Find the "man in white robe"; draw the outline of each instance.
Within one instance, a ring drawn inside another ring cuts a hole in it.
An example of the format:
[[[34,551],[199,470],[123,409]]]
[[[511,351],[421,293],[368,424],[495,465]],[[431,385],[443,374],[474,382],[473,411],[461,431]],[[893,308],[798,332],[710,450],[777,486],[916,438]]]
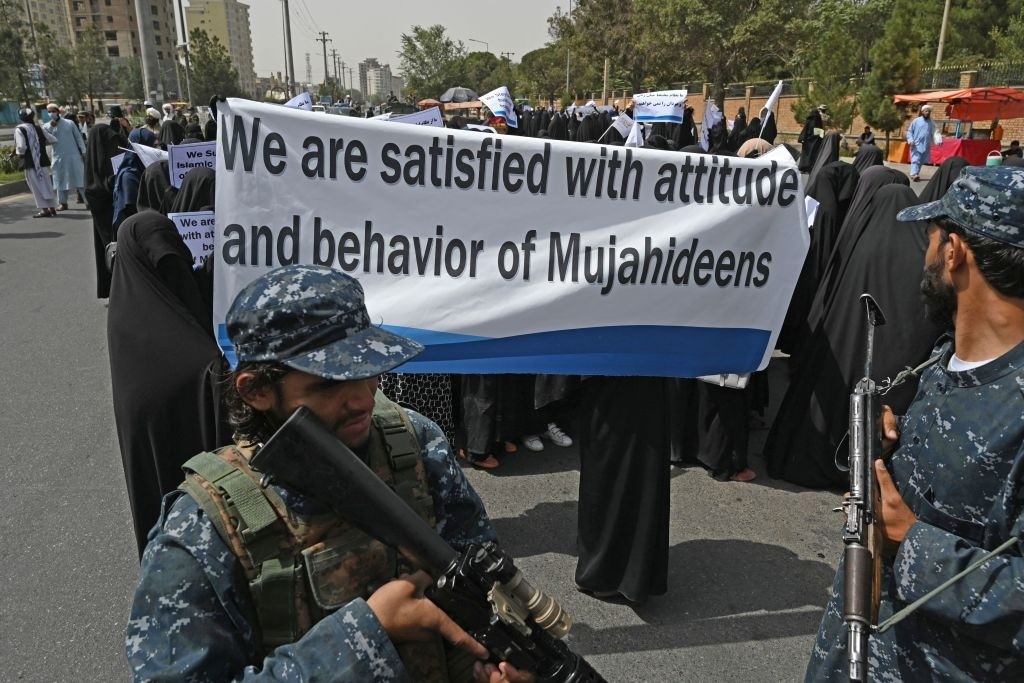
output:
[[[53,146],[51,168],[53,187],[57,195],[58,211],[68,210],[68,191],[75,190],[81,204],[80,190],[84,187],[84,163],[83,158],[86,148],[85,143],[76,124],[59,116],[57,105],[51,103],[46,107],[52,119],[43,127],[45,132],[50,133],[56,140]]]

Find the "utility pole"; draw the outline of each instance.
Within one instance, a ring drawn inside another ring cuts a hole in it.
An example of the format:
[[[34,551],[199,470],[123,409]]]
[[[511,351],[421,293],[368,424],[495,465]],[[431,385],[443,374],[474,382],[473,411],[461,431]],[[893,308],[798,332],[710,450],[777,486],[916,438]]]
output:
[[[334,83],[332,91],[334,94],[334,99],[337,100],[338,78],[338,61],[337,50],[332,48],[331,52],[333,68],[334,79]]]
[[[289,98],[296,95],[296,83],[293,59],[292,41],[290,23],[290,16],[288,0],[282,0],[283,6],[283,23],[285,50],[285,66],[287,82],[286,90]]]
[[[514,52],[501,52],[500,54],[501,56],[509,61],[511,61],[512,56],[516,55],[515,54]]]
[[[134,6],[138,31],[139,49],[140,49],[145,93],[144,100],[152,98],[157,101],[162,101],[164,98],[160,68],[157,58],[155,37],[153,25],[153,17],[149,0],[134,0]]]
[[[305,53],[306,71],[306,84],[311,86],[312,82],[311,56],[310,53]]]
[[[568,97],[569,92],[570,74],[570,50],[567,45],[566,56],[566,83],[565,92]],[[572,18],[572,0],[569,0],[569,8],[568,19],[571,24]]]
[[[323,50],[324,72],[324,88],[327,89],[330,73],[328,69],[326,44],[333,41],[327,37],[328,33],[324,31],[319,32],[320,38],[315,39],[316,42],[321,42]]]
[[[25,7],[29,24],[35,55],[36,66],[39,74],[44,96],[48,96],[45,81],[45,77],[40,55],[31,7],[30,0],[25,0]]]
[[[340,61],[341,67],[341,74],[342,90],[345,91],[348,89],[346,85],[345,74],[346,69],[344,61]]]
[[[609,67],[610,62],[609,58],[605,58],[604,63],[602,98],[602,104],[607,105],[608,101],[608,89]]]
[[[944,10],[941,25],[939,38],[934,66],[932,88],[936,87],[938,76],[938,70],[941,64],[943,53],[946,34],[948,25],[948,21],[950,10],[951,0],[945,0]]]
[[[190,106],[192,103],[191,70],[190,55],[188,43],[188,34],[183,7],[182,0],[177,0],[177,6],[179,17],[178,24],[180,28],[180,43],[179,48],[183,49],[185,68],[185,76],[187,92],[187,100]]]

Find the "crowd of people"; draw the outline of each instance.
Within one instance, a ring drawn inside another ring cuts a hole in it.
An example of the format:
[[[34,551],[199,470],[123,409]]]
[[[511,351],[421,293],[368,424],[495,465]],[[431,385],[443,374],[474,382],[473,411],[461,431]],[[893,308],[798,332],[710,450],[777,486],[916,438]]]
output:
[[[43,127],[25,110],[17,144],[41,217],[65,208],[72,192],[82,189],[93,219],[97,297],[109,299],[108,335],[115,415],[142,569],[128,636],[128,658],[139,681],[164,675],[226,677],[298,667],[299,677],[334,667],[358,680],[402,680],[389,672],[446,666],[439,637],[431,654],[413,644],[429,630],[478,659],[487,658],[475,642],[422,599],[421,579],[385,582],[418,567],[389,564],[349,577],[344,554],[372,555],[372,538],[357,538],[344,522],[307,526],[325,511],[283,487],[258,488],[247,460],[295,405],[308,405],[387,482],[408,481],[409,498],[456,550],[497,539],[481,503],[456,462],[491,471],[516,451],[580,445],[577,587],[592,596],[640,604],[667,590],[670,467],[698,465],[720,480],[750,481],[749,436],[768,404],[768,382],[761,372],[738,384],[652,377],[579,377],[544,375],[412,375],[393,371],[420,350],[416,342],[388,335],[389,353],[355,374],[346,359],[384,331],[369,324],[358,282],[328,269],[300,266],[273,271],[243,290],[228,313],[228,333],[238,352],[239,366],[228,369],[212,332],[212,259],[199,269],[167,213],[214,209],[215,173],[206,167],[190,170],[179,190],[170,186],[166,161],[145,166],[127,143],[157,147],[216,139],[216,101],[205,129],[169,106],[146,109],[144,123],[134,128],[115,106],[108,121],[83,130],[56,109]],[[1019,529],[1023,458],[1020,357],[1024,336],[1024,173],[1012,145],[1003,169],[977,169],[954,157],[940,165],[919,197],[910,187],[927,159],[928,107],[911,126],[912,177],[886,166],[869,127],[860,135],[854,163],[840,160],[841,134],[830,129],[825,106],[810,112],[793,157],[807,175],[806,194],[817,202],[808,251],[778,342],[790,379],[764,448],[768,474],[804,486],[842,490],[849,393],[864,368],[866,322],[858,297],[870,291],[891,323],[878,330],[874,375],[879,382],[935,357],[939,364],[884,395],[903,432],[891,465],[878,471],[887,503],[886,534],[897,557],[886,571],[885,609],[890,613]],[[906,675],[1020,675],[1021,609],[1012,577],[1024,570],[1018,549],[885,638],[871,639],[877,666]],[[766,111],[713,125],[704,148],[690,107],[681,124],[655,123],[646,130],[644,145],[662,150],[756,157],[776,146],[775,117]],[[516,128],[499,116],[480,121],[499,133],[613,145],[627,142],[612,125],[617,108],[523,109]],[[840,680],[843,657],[841,567],[808,672],[808,680]],[[291,283],[309,284],[318,302],[349,316],[335,339],[312,334],[307,302],[275,295]],[[529,680],[509,666],[476,665],[475,680]],[[329,556],[345,575],[300,576],[293,568]],[[414,473],[396,463],[394,433],[409,436]],[[293,599],[288,609],[271,593],[276,580]],[[235,497],[264,501],[241,510]],[[463,129],[469,121],[457,116],[447,125]]]

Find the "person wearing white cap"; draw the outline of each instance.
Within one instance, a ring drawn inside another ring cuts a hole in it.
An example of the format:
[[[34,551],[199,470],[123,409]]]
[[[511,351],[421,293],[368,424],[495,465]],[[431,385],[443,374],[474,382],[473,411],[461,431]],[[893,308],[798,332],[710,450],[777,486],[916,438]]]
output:
[[[152,132],[159,138],[161,129],[161,115],[159,111],[152,107],[148,107],[145,111],[145,127]]]
[[[910,148],[911,167],[910,172],[911,180],[916,181],[920,180],[920,172],[922,163],[930,163],[930,153],[934,132],[934,125],[930,118],[932,109],[931,105],[926,104],[919,109],[919,115],[911,124],[907,131],[906,138]]]
[[[76,194],[84,187],[84,156],[86,149],[86,144],[77,125],[71,121],[60,117],[58,105],[51,103],[46,106],[50,119],[43,127],[44,131],[52,135],[56,140],[53,144],[51,172],[53,187],[57,195],[58,211],[68,210],[68,191],[75,190]]]

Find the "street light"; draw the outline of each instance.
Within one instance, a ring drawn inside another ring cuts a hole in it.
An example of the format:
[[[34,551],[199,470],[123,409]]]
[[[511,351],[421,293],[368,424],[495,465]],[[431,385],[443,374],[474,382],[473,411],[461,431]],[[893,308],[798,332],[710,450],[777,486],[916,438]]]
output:
[[[489,48],[489,44],[485,41],[470,38],[466,39],[471,42],[474,42],[482,44],[485,46],[485,51],[489,53],[490,52]]]

